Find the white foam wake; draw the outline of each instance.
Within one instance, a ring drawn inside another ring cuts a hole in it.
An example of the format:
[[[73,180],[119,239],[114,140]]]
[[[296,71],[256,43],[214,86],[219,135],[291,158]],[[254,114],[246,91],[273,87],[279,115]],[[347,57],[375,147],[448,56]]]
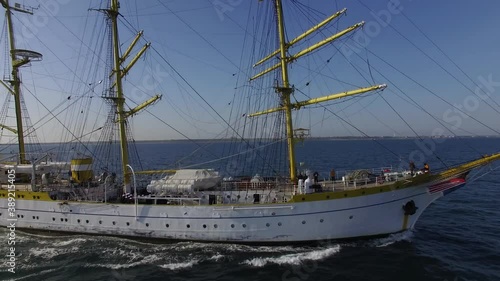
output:
[[[277,257],[258,258],[254,258],[249,260],[244,261],[243,264],[248,265],[255,267],[262,267],[269,263],[272,263],[280,265],[284,265],[288,264],[293,265],[299,265],[305,261],[312,260],[321,260],[333,255],[340,251],[340,245],[336,245],[325,249],[301,253],[288,254]]]
[[[371,246],[376,247],[386,247],[400,241],[410,241],[413,236],[413,232],[411,230],[398,233],[392,234],[387,237],[376,239],[372,242]]]
[[[121,264],[86,264],[85,267],[100,267],[114,269],[120,269],[129,268],[145,264],[150,264],[156,261],[161,260],[159,259],[161,258],[156,255],[150,255],[146,256],[142,259],[138,261],[129,263]]]
[[[51,269],[43,270],[39,272],[34,273],[21,277],[13,279],[11,279],[12,281],[27,280],[32,280],[33,277],[40,276],[58,270],[57,268],[53,268],[55,269]],[[36,279],[38,279],[37,277]]]
[[[195,259],[190,261],[177,263],[171,263],[160,265],[158,266],[165,269],[174,270],[178,270],[190,268],[194,265],[195,265],[200,261]]]
[[[60,247],[67,246],[72,244],[83,243],[87,241],[87,239],[83,238],[74,238],[76,239],[72,239],[63,241],[55,242],[52,246]]]

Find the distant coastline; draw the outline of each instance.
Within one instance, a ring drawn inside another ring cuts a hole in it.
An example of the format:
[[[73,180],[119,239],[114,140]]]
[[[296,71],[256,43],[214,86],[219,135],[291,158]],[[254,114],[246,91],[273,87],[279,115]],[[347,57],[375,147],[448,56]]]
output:
[[[437,136],[422,136],[418,137],[412,136],[376,136],[366,137],[358,136],[360,137],[350,136],[337,136],[335,137],[309,137],[303,140],[306,141],[336,141],[359,140],[400,140],[425,139],[470,139],[474,138],[478,139],[485,138],[500,138],[500,136]],[[157,143],[180,142],[229,142],[239,140],[235,138],[227,138],[225,139],[175,139],[153,140],[137,140],[134,142],[147,143]],[[42,142],[39,144],[52,145],[57,145],[62,143],[60,142]],[[8,145],[13,145],[12,143],[8,144],[0,143],[1,146]],[[98,141],[85,142],[88,143],[98,143]],[[264,140],[274,140],[269,138],[270,139],[261,139]]]
[[[309,137],[305,139],[305,141],[316,140],[330,140],[334,141],[353,140],[374,140],[372,139],[380,140],[384,139],[391,140],[399,140],[424,139],[459,139],[482,138],[500,138],[500,136],[437,136],[422,136],[418,137],[412,136],[374,136],[366,137],[358,136],[360,137],[350,136],[337,136],[333,137]],[[143,142],[141,143],[149,142],[153,143],[156,142],[160,143],[167,142],[186,142],[188,141],[201,142],[220,141],[218,142],[231,141],[239,140],[235,138],[227,138],[225,139],[193,139],[189,140],[185,139],[156,140],[135,140],[138,142]],[[274,140],[269,138],[267,139],[261,139],[264,140]]]

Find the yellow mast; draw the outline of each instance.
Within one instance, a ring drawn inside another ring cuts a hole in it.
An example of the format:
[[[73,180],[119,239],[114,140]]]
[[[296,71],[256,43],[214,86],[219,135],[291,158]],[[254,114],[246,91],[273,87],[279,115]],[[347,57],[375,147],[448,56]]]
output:
[[[120,141],[120,147],[122,162],[122,167],[124,186],[124,192],[131,192],[130,183],[130,175],[127,171],[128,159],[128,148],[126,132],[126,120],[124,108],[125,99],[123,94],[122,81],[122,73],[120,57],[119,46],[118,23],[119,7],[118,0],[111,0],[111,7],[109,12],[109,16],[112,22],[113,47],[114,69],[116,88],[116,96],[115,103],[117,107]]]
[[[287,52],[290,47],[327,24],[339,16],[346,13],[346,9],[341,10],[287,43],[285,37],[283,12],[281,0],[274,0],[275,7],[277,15],[277,23],[279,38],[279,49],[273,52],[256,63],[254,67],[259,65],[272,58],[279,53],[280,55],[280,62],[251,77],[250,80],[256,79],[276,69],[281,68],[283,85],[276,88],[276,92],[280,94],[282,106],[250,114],[247,116],[252,117],[281,111],[285,112],[289,164],[290,168],[290,179],[293,183],[296,179],[293,124],[292,115],[292,109],[299,109],[304,106],[360,94],[371,91],[386,89],[386,84],[372,86],[330,95],[299,102],[291,103],[291,96],[294,90],[290,86],[288,74],[288,64],[307,54],[312,52],[333,41],[362,27],[365,22],[360,22],[309,47],[293,55],[287,56]]]
[[[115,102],[118,117],[117,122],[119,126],[120,147],[122,162],[122,170],[124,178],[124,192],[131,192],[131,178],[126,167],[129,165],[128,152],[128,143],[126,131],[127,118],[132,116],[161,99],[161,95],[156,95],[132,109],[127,111],[125,109],[125,97],[123,91],[122,78],[127,75],[130,70],[139,59],[150,46],[150,43],[146,43],[133,58],[126,67],[122,68],[122,64],[127,59],[135,45],[143,34],[141,30],[135,37],[130,45],[122,56],[120,56],[120,46],[118,28],[119,2],[118,0],[110,0],[110,10],[105,10],[111,20],[112,27],[113,47],[113,54],[114,64],[113,73],[115,76],[115,80],[110,89],[116,88],[116,97],[110,98]]]
[[[16,55],[15,50],[16,50],[15,43],[14,33],[11,15],[11,9],[9,4],[9,0],[1,0],[0,2],[6,10],[6,16],[8,28],[9,39],[10,45],[10,49],[12,68],[12,79],[13,80],[9,81],[13,89],[11,92],[14,96],[15,110],[16,116],[17,134],[19,153],[19,163],[23,164],[27,163],[26,158],[25,143],[24,139],[23,122],[21,106],[21,99],[20,86],[21,82],[19,76],[19,67],[29,62],[27,58],[19,61],[16,59]],[[15,7],[17,8],[12,8],[14,10],[25,13],[32,14],[30,11],[25,10]]]
[[[293,183],[296,179],[295,156],[294,148],[292,110],[290,99],[290,97],[293,91],[290,87],[288,73],[288,59],[286,55],[287,48],[287,44],[285,40],[284,21],[281,0],[276,0],[275,2],[277,14],[278,23],[278,27],[280,46],[281,65],[282,75],[282,87],[277,87],[277,91],[281,94],[281,98],[283,102],[286,118],[286,127],[288,151],[290,174],[290,179]]]

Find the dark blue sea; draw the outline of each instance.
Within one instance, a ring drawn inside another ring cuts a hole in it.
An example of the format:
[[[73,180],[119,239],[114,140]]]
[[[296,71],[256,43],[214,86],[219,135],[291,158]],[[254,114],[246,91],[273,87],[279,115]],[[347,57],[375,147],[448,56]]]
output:
[[[1,241],[0,250],[2,258],[0,280],[216,280],[312,280],[430,280],[440,281],[485,280],[500,280],[500,168],[499,162],[470,175],[475,181],[439,200],[428,208],[413,230],[385,237],[360,240],[334,241],[312,245],[251,246],[251,245],[139,240],[101,236],[32,234],[17,232],[16,252],[18,256],[15,275],[6,271],[7,238]],[[420,141],[412,139],[342,140],[307,140],[302,144],[298,144],[297,160],[326,177],[331,167],[337,170],[389,166],[407,166],[410,159],[420,166],[427,161],[434,170],[500,151],[500,138],[458,138]],[[138,151],[146,167],[167,167],[198,147],[190,142],[173,141],[169,142],[138,142]],[[216,143],[205,147],[217,152],[224,143]],[[194,154],[202,162],[209,158],[210,153]],[[0,233],[5,238],[8,232],[1,228]]]

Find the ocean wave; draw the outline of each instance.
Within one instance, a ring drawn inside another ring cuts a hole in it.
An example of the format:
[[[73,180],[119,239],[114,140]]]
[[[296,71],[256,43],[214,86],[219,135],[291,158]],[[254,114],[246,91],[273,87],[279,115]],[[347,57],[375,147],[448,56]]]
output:
[[[293,252],[301,252],[308,249],[304,247],[290,246],[252,246],[241,244],[213,243],[191,242],[179,242],[172,244],[149,245],[153,247],[149,248],[154,251],[167,252],[174,250],[177,252],[189,252],[218,253],[247,253],[251,252],[260,253],[270,253]]]
[[[386,247],[395,243],[402,241],[411,241],[411,240],[413,236],[413,232],[410,230],[408,230],[403,232],[392,234],[387,237],[375,239],[376,240],[371,241],[370,246],[373,247]]]
[[[12,281],[27,280],[28,280],[34,277],[38,277],[45,274],[53,272],[60,269],[56,268],[53,268],[51,269],[44,270],[34,273],[24,276],[17,278],[11,279]]]
[[[146,256],[140,260],[139,261],[122,263],[120,264],[92,264],[88,263],[84,265],[84,267],[93,268],[98,267],[102,268],[117,269],[122,269],[135,267],[140,265],[149,264],[150,264],[159,260],[161,260],[161,258],[156,255],[152,254],[154,255],[150,255]]]
[[[220,254],[216,254],[211,257],[207,259],[209,260],[212,261],[218,261],[224,258],[225,256]]]
[[[29,254],[27,258],[28,262],[32,257],[41,258],[48,260],[60,255],[79,252],[79,247],[63,248],[59,248],[45,247],[43,248],[30,248],[29,250]]]
[[[308,249],[306,247],[288,246],[251,246],[239,244],[235,244],[223,245],[222,243],[224,251],[225,250],[231,252],[239,253],[242,252],[246,253],[250,252],[261,253],[269,253],[292,252],[302,252]]]
[[[200,261],[195,259],[186,262],[172,263],[160,265],[158,266],[165,269],[174,270],[178,270],[190,268],[194,265],[195,265]]]
[[[281,265],[299,265],[306,261],[314,260],[312,261],[322,260],[333,255],[337,254],[341,249],[340,245],[336,245],[325,249],[311,251],[307,252],[299,253],[288,254],[277,257],[256,258],[245,260],[242,264],[248,265],[254,267],[262,267],[270,263]]]
[[[52,244],[52,246],[61,247],[67,246],[73,244],[84,243],[88,241],[88,239],[84,238],[76,238],[72,239],[56,242]]]

